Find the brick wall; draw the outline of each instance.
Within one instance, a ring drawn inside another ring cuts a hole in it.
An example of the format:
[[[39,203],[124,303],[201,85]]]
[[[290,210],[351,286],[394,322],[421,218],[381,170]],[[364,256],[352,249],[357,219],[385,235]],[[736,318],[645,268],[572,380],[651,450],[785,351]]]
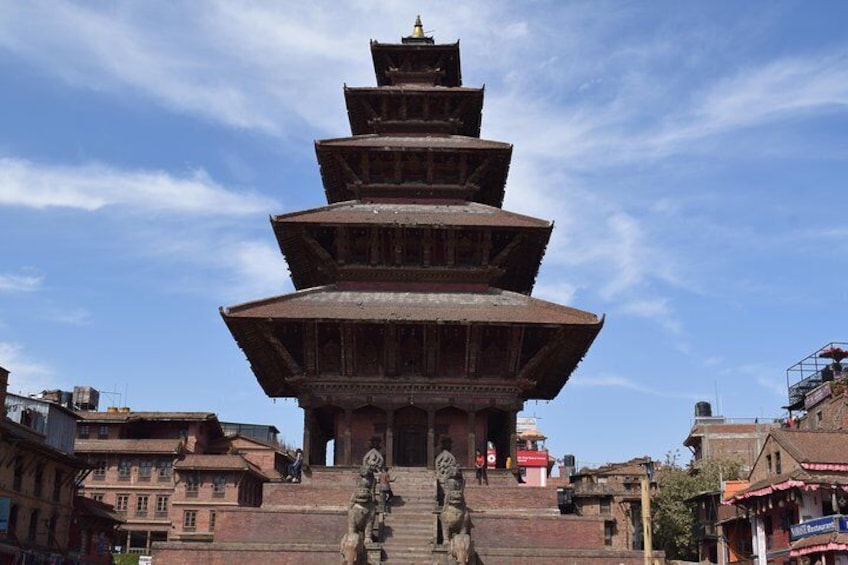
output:
[[[221,510],[218,515],[215,538],[216,543],[310,543],[319,544],[326,543],[330,540],[337,544],[347,530],[347,510],[324,511],[312,510],[308,513],[298,509],[259,509],[235,508]]]

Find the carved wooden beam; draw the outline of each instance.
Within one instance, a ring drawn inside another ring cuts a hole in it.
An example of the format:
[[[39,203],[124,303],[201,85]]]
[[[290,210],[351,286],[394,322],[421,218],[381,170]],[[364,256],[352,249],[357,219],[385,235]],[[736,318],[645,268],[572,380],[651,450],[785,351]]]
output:
[[[501,266],[506,263],[509,257],[515,250],[521,244],[526,240],[526,235],[523,233],[518,233],[509,244],[507,244],[504,248],[491,262],[492,265],[497,266]]]
[[[292,374],[296,375],[304,372],[288,350],[279,340],[274,334],[272,326],[269,324],[263,324],[261,331],[262,336],[266,342],[270,344],[272,348],[280,357],[284,362],[286,366]]]
[[[545,360],[550,356],[554,349],[560,345],[560,343],[564,338],[566,333],[565,328],[558,328],[554,334],[542,348],[519,370],[518,379],[527,380],[535,382],[532,375]]]

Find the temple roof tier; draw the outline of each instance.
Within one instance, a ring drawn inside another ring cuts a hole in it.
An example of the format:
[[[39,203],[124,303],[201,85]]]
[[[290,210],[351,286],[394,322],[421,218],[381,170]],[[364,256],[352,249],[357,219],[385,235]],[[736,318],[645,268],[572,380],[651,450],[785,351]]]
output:
[[[479,292],[427,292],[396,290],[369,291],[365,290],[347,290],[330,285],[225,308],[222,312],[225,319],[259,319],[344,320],[382,322],[490,323],[509,324],[597,326],[602,322],[595,314],[531,297],[523,294],[492,288]]]
[[[502,205],[512,151],[512,144],[469,137],[449,135],[404,136],[384,135],[364,135],[352,137],[317,141],[315,147],[328,203],[375,198],[436,199],[467,199],[497,207]]]
[[[462,86],[460,63],[459,42],[451,44],[438,44],[427,42],[418,43],[388,44],[371,41],[371,50],[377,84],[383,86],[406,84],[424,84],[457,87]]]
[[[601,329],[604,321],[593,314],[500,289],[450,292],[348,289],[332,285],[236,306],[221,311],[226,324],[251,363],[254,373],[268,396],[297,396],[317,383],[340,376],[350,376],[356,382],[400,377],[453,378],[458,382],[482,378],[515,383],[522,391],[522,399],[550,399],[556,396]]]
[[[352,135],[377,134],[433,133],[459,135],[479,138],[484,92],[482,88],[450,88],[426,86],[387,86],[389,87],[345,88],[345,96]]]
[[[343,281],[366,280],[391,281],[411,280],[450,284],[469,282],[530,294],[552,230],[550,222],[476,203],[461,203],[452,205],[364,203],[354,201],[273,217],[272,224],[280,247],[287,260],[295,288],[300,289]]]

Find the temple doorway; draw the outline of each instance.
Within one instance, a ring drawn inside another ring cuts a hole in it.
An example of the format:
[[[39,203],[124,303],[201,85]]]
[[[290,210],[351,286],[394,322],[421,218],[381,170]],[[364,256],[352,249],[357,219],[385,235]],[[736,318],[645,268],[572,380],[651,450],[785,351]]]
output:
[[[393,446],[394,458],[394,464],[398,466],[421,467],[427,466],[427,412],[412,405],[398,410],[395,414],[394,429],[395,446]]]

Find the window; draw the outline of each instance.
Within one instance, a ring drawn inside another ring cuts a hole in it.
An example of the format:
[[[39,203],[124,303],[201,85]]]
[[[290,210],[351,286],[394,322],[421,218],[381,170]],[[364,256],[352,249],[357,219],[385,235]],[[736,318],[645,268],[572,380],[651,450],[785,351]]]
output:
[[[131,465],[129,460],[124,459],[119,462],[118,471],[118,480],[123,481],[129,481],[131,474]]]
[[[173,470],[172,461],[168,460],[163,460],[159,462],[158,471],[158,480],[162,482],[168,481],[171,479]]]
[[[23,475],[23,457],[19,455],[15,457],[14,462],[13,490],[17,491],[21,491],[22,487]]]
[[[34,489],[33,493],[35,497],[41,497],[43,488],[43,483],[44,467],[43,463],[39,462],[36,466],[35,472],[34,483]]]
[[[126,512],[128,507],[129,494],[116,494],[115,510],[119,512]]]
[[[149,481],[151,477],[152,469],[152,460],[143,460],[139,461],[138,474],[138,481]]]
[[[185,510],[183,518],[183,529],[187,531],[193,531],[196,529],[197,515],[197,510]]]
[[[821,428],[823,424],[823,414],[821,410],[820,410],[816,412],[816,428]]]
[[[775,473],[777,474],[781,474],[782,472],[781,457],[781,453],[779,452],[775,452],[775,460],[774,458],[775,466]]]
[[[770,455],[766,455],[766,460],[767,464],[768,474],[772,474],[773,470],[772,460],[772,456],[769,454]]]
[[[100,425],[98,431],[98,439],[108,439],[109,437],[109,426],[107,425]]]
[[[220,475],[213,478],[213,497],[217,498],[221,498],[225,496],[226,486],[226,478]]]
[[[91,495],[91,499],[98,502],[103,502],[104,500],[104,494],[102,493],[92,493]]]
[[[53,514],[50,519],[48,523],[48,541],[52,541],[55,540],[57,523],[58,523],[58,518],[56,514]]]
[[[210,510],[209,517],[209,531],[214,531],[215,527],[216,515],[216,511],[214,510]]]
[[[36,540],[38,520],[39,520],[39,510],[36,509],[31,512],[30,519],[28,529],[27,538],[30,542],[34,542]]]
[[[55,502],[61,502],[61,497],[62,487],[64,480],[64,474],[62,470],[55,470],[53,488],[52,500]]]
[[[101,481],[105,480],[106,475],[107,465],[106,461],[101,460],[94,463],[95,466],[92,473],[92,479],[96,481]]]
[[[186,497],[198,497],[199,484],[197,476],[193,473],[189,473],[186,478]]]
[[[604,544],[607,546],[611,546],[613,541],[615,523],[611,521],[604,521]]]
[[[147,516],[148,511],[149,495],[138,495],[136,499],[136,516],[141,516],[139,517]]]
[[[600,514],[609,514],[611,511],[611,500],[608,498],[600,498]]]
[[[90,425],[86,424],[81,424],[78,428],[78,438],[83,439],[88,439],[90,436]]]
[[[157,495],[156,501],[155,514],[155,518],[166,518],[168,514],[169,496],[165,495]]]

